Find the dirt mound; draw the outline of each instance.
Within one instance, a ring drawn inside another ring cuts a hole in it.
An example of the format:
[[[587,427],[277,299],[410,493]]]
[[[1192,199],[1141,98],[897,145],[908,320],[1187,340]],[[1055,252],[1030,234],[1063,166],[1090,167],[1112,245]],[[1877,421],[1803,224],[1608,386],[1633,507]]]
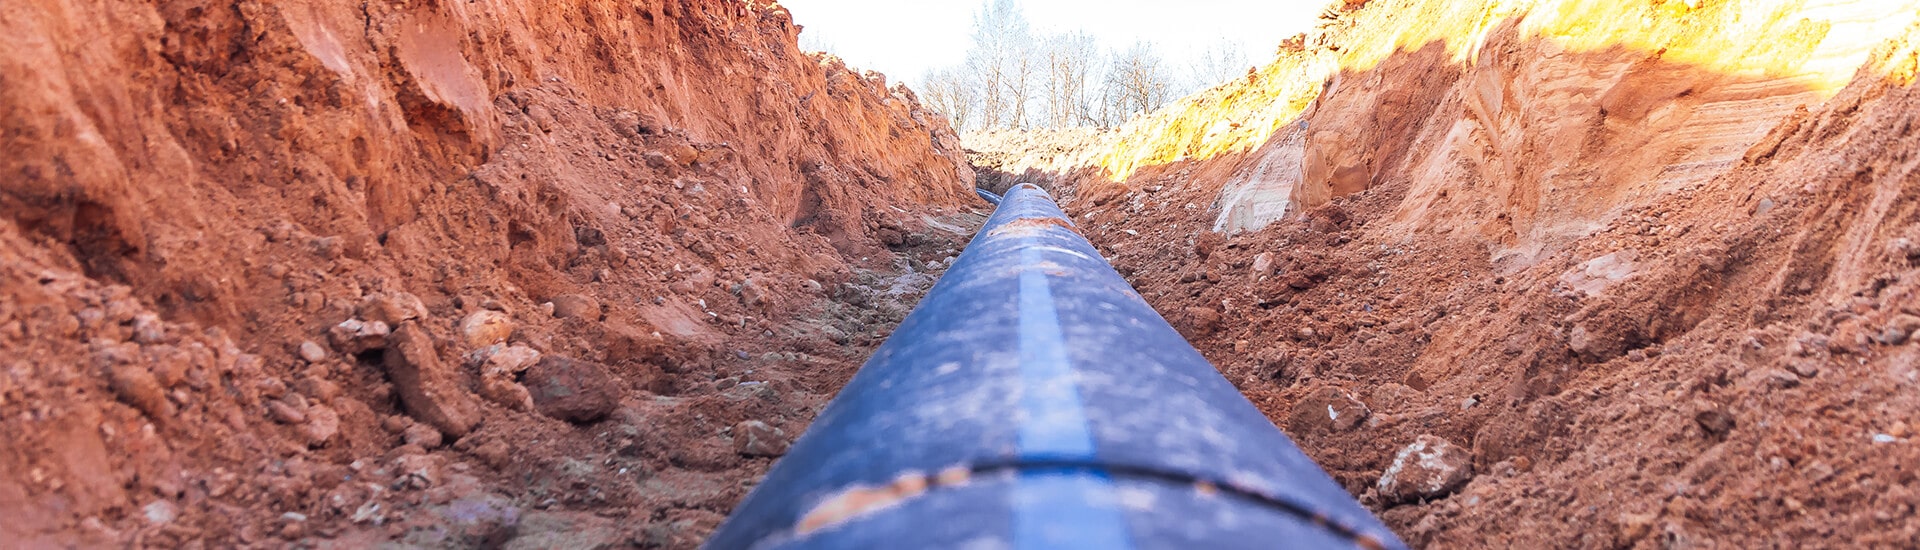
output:
[[[1319,89],[1298,94],[1252,82],[1228,85],[1131,124],[1102,155],[1136,164],[1063,180],[1077,198],[1067,208],[1116,267],[1279,425],[1411,543],[1430,547],[1899,546],[1920,534],[1913,425],[1920,350],[1911,335],[1920,280],[1920,173],[1916,173],[1913,7],[1841,2],[1784,9],[1776,2],[1575,3],[1553,11],[1487,9],[1491,2],[1372,1],[1289,47],[1277,71],[1324,70]],[[1437,490],[1410,495],[1394,479],[1396,456],[1430,451],[1433,436],[1472,456],[1432,475]],[[1709,46],[1745,53],[1732,61],[1693,56]],[[1432,40],[1415,40],[1423,24],[1442,29]],[[1716,24],[1745,13],[1753,27]]]
[[[389,539],[432,546],[693,545],[772,460],[734,452],[728,428],[751,420],[796,435],[975,225],[970,171],[946,122],[922,109],[911,91],[796,48],[797,29],[784,9],[767,1],[535,4],[194,1],[132,6],[85,1],[39,0],[10,5],[1,21],[0,132],[0,374],[0,530],[0,538],[25,546],[265,546],[332,540],[354,547]]]

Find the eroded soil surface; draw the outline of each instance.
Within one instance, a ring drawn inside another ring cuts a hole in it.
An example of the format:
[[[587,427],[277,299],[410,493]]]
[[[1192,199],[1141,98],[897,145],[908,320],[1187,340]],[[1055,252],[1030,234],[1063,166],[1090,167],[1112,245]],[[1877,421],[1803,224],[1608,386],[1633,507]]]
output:
[[[1899,547],[1920,537],[1920,433],[1920,342],[1920,186],[1912,32],[1879,45],[1847,86],[1827,100],[1788,87],[1621,60],[1649,54],[1623,50],[1577,56],[1503,26],[1485,36],[1485,50],[1514,60],[1458,67],[1436,49],[1404,50],[1368,70],[1342,72],[1301,118],[1253,151],[1154,165],[1118,183],[1072,161],[1101,155],[1058,151],[1058,136],[1024,141],[1039,148],[987,154],[995,173],[1047,175],[1082,229],[1142,294],[1304,449],[1411,544],[1423,547]],[[1633,104],[1679,119],[1623,122],[1615,92],[1668,86],[1688,82],[1694,92]],[[1353,38],[1353,26],[1405,17],[1364,11],[1307,40],[1323,45]],[[1263,191],[1292,204],[1261,219],[1232,210]],[[1397,461],[1421,451],[1437,458],[1412,489]],[[1498,112],[1487,91],[1535,108]],[[1369,2],[1367,10],[1439,3]],[[1582,89],[1569,83],[1596,76],[1605,84]],[[1082,141],[1088,147],[1113,147],[1116,138]],[[1647,133],[1656,124],[1677,124],[1677,131]],[[1719,100],[1732,87],[1749,96]]]
[[[34,0],[0,10],[0,157],[0,450],[0,547],[692,547],[702,541],[921,295],[984,218],[956,137],[905,88],[796,48],[797,26],[772,2],[487,3],[117,2]]]

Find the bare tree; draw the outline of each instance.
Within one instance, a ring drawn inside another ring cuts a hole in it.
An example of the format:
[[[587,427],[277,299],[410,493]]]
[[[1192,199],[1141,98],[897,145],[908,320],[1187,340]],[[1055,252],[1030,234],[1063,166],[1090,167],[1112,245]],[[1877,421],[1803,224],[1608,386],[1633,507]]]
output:
[[[1169,76],[1164,63],[1151,42],[1141,41],[1124,51],[1115,51],[1107,69],[1107,77],[1103,87],[1101,119],[1106,127],[1118,126],[1136,114],[1154,111],[1172,100],[1173,79]]]
[[[1083,31],[1036,37],[1017,0],[985,0],[974,19],[972,42],[963,65],[926,73],[919,84],[929,105],[950,117],[959,132],[1043,127],[1060,128],[1082,126],[1115,127],[1137,114],[1158,109],[1187,88],[1187,82],[1204,82],[1194,86],[1213,85],[1244,69],[1245,60],[1235,45],[1223,42],[1192,65],[1193,78],[1176,77],[1151,42],[1140,41],[1127,49],[1111,51],[1103,56],[1098,39]]]
[[[1095,64],[1100,56],[1097,40],[1083,31],[1052,36],[1047,41],[1044,49],[1047,127],[1063,128],[1098,123],[1094,119],[1088,90]]]
[[[960,132],[968,131],[978,122],[975,118],[979,95],[973,85],[957,67],[939,70],[929,71],[922,79],[921,85],[923,98],[931,108],[948,116],[954,129]]]
[[[978,128],[1000,128],[1024,126],[1025,104],[1030,95],[1032,66],[1031,59],[1032,42],[1031,29],[1017,0],[989,0],[975,16],[973,36],[965,67],[980,95]]]
[[[1223,39],[1201,52],[1189,67],[1188,81],[1188,90],[1195,91],[1210,88],[1231,80],[1243,77],[1250,66],[1245,56],[1242,44],[1234,41]]]

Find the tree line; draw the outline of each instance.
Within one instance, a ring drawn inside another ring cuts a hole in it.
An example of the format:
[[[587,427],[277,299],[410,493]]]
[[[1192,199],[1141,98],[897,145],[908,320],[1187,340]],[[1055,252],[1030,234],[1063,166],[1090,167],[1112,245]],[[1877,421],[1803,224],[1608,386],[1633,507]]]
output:
[[[987,0],[975,17],[971,45],[961,65],[930,71],[919,80],[922,101],[950,117],[958,132],[1083,127],[1115,128],[1136,114],[1154,111],[1188,92],[1232,78],[1247,69],[1243,55],[1229,43],[1214,47],[1186,65],[1185,76],[1160,55],[1154,43],[1141,40],[1123,49],[1106,49],[1087,32],[1036,33],[1028,22],[1018,0]]]

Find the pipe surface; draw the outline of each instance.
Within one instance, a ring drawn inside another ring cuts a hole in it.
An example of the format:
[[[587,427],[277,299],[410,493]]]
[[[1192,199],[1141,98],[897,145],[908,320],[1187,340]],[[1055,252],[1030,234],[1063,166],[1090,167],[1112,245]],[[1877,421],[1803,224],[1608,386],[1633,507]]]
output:
[[[1009,191],[964,253],[705,545],[714,549],[891,548],[1405,548],[1399,540],[1286,437],[1127,284],[1039,188],[1025,183]]]

